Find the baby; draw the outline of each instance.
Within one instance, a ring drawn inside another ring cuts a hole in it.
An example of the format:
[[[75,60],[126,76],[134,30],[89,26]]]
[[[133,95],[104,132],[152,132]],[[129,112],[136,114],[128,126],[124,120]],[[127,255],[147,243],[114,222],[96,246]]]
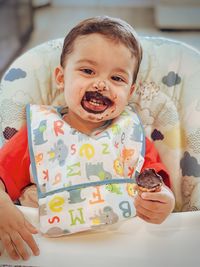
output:
[[[70,31],[64,41],[60,64],[55,70],[55,79],[59,89],[63,89],[67,108],[33,105],[27,105],[27,124],[0,150],[0,218],[0,237],[10,257],[14,259],[22,258],[27,259],[29,255],[24,243],[28,244],[34,255],[39,255],[39,250],[32,235],[38,231],[25,219],[23,215],[14,205],[12,201],[21,197],[22,202],[29,198],[30,204],[38,205],[34,182],[36,183],[39,200],[42,232],[51,235],[59,235],[63,233],[71,233],[89,229],[97,225],[114,223],[120,219],[131,217],[136,215],[148,222],[157,224],[163,222],[172,211],[174,207],[174,196],[169,187],[169,176],[153,144],[144,135],[140,121],[136,113],[128,104],[130,98],[134,90],[134,86],[142,57],[142,49],[136,33],[131,26],[122,20],[103,16],[88,19],[81,22]],[[136,196],[133,192],[135,177],[145,169],[154,169],[162,178],[164,182],[159,192],[145,192]],[[71,220],[68,228],[63,228],[65,213],[63,213],[67,203],[73,205],[73,209],[68,210]],[[80,204],[79,217],[75,217],[73,212],[76,203]],[[55,227],[50,226],[54,223],[62,228],[62,232],[55,231]],[[30,163],[32,168],[33,181],[29,171]]]

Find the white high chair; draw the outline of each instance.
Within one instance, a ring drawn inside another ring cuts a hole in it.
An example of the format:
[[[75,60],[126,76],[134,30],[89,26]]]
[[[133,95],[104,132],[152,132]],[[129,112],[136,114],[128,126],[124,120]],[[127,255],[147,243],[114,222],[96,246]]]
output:
[[[163,38],[155,37],[142,37],[141,40],[143,48],[143,58],[137,79],[135,91],[131,100],[131,104],[135,107],[142,120],[146,134],[149,138],[153,140],[158,150],[163,161],[166,165],[169,171],[171,178],[172,189],[176,198],[176,204],[175,211],[200,210],[200,123],[199,119],[200,113],[200,52],[190,47],[183,43]],[[59,64],[59,60],[62,47],[63,39],[57,39],[42,44],[30,50],[18,58],[5,73],[2,79],[0,87],[0,145],[7,141],[22,125],[25,120],[25,106],[28,102],[40,104],[55,105],[64,105],[63,92],[56,88],[53,72],[55,67]]]

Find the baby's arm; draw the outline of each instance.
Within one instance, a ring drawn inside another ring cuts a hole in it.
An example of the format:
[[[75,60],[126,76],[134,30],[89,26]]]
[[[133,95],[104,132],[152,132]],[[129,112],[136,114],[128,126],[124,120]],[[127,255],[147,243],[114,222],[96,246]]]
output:
[[[26,220],[22,212],[14,205],[12,201],[8,195],[5,191],[5,187],[2,181],[0,179],[0,234],[0,238],[7,252],[12,259],[15,260],[19,259],[20,257],[25,260],[26,260],[30,257],[26,244],[29,246],[35,256],[39,255],[39,249],[32,235],[37,233],[37,229],[31,224]]]
[[[156,224],[162,223],[173,210],[175,205],[175,198],[173,193],[170,189],[170,179],[166,169],[160,158],[158,153],[153,143],[148,139],[146,139],[146,150],[145,161],[143,166],[142,171],[147,168],[152,168],[158,173],[162,176],[164,182],[159,192],[145,192],[140,194],[136,197],[134,202],[136,210],[138,216],[146,221],[153,223],[158,223]]]

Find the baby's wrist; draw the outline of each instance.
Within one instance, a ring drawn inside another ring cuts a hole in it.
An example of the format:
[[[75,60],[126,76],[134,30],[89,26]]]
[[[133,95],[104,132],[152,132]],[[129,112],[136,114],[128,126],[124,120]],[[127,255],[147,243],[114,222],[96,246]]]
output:
[[[6,194],[5,187],[2,181],[0,179],[0,208],[3,204],[7,203],[6,204],[10,202],[11,204],[12,202],[12,201],[7,193]]]
[[[5,186],[0,177],[0,190],[2,191],[6,191],[5,188]]]

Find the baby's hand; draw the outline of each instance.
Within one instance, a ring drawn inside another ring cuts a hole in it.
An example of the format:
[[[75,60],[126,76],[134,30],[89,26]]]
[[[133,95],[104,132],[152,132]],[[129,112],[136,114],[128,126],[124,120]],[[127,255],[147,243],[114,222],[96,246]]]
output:
[[[24,206],[38,208],[38,201],[37,190],[36,185],[30,185],[32,186],[27,186],[23,191],[20,196],[19,200],[22,206]]]
[[[143,192],[140,196],[139,193],[136,197],[134,202],[136,210],[137,215],[144,220],[151,223],[158,224],[162,223],[174,209],[175,201],[175,200],[174,196],[172,192],[167,186],[163,185],[162,187],[161,185],[161,191],[157,192]]]
[[[29,246],[35,256],[39,255],[39,249],[32,235],[38,233],[37,229],[26,220],[22,212],[14,205],[5,192],[0,192],[0,238],[2,242],[4,247],[9,255],[13,260],[17,260],[21,257],[22,259],[27,260],[30,256],[28,251],[26,247],[26,243]]]

